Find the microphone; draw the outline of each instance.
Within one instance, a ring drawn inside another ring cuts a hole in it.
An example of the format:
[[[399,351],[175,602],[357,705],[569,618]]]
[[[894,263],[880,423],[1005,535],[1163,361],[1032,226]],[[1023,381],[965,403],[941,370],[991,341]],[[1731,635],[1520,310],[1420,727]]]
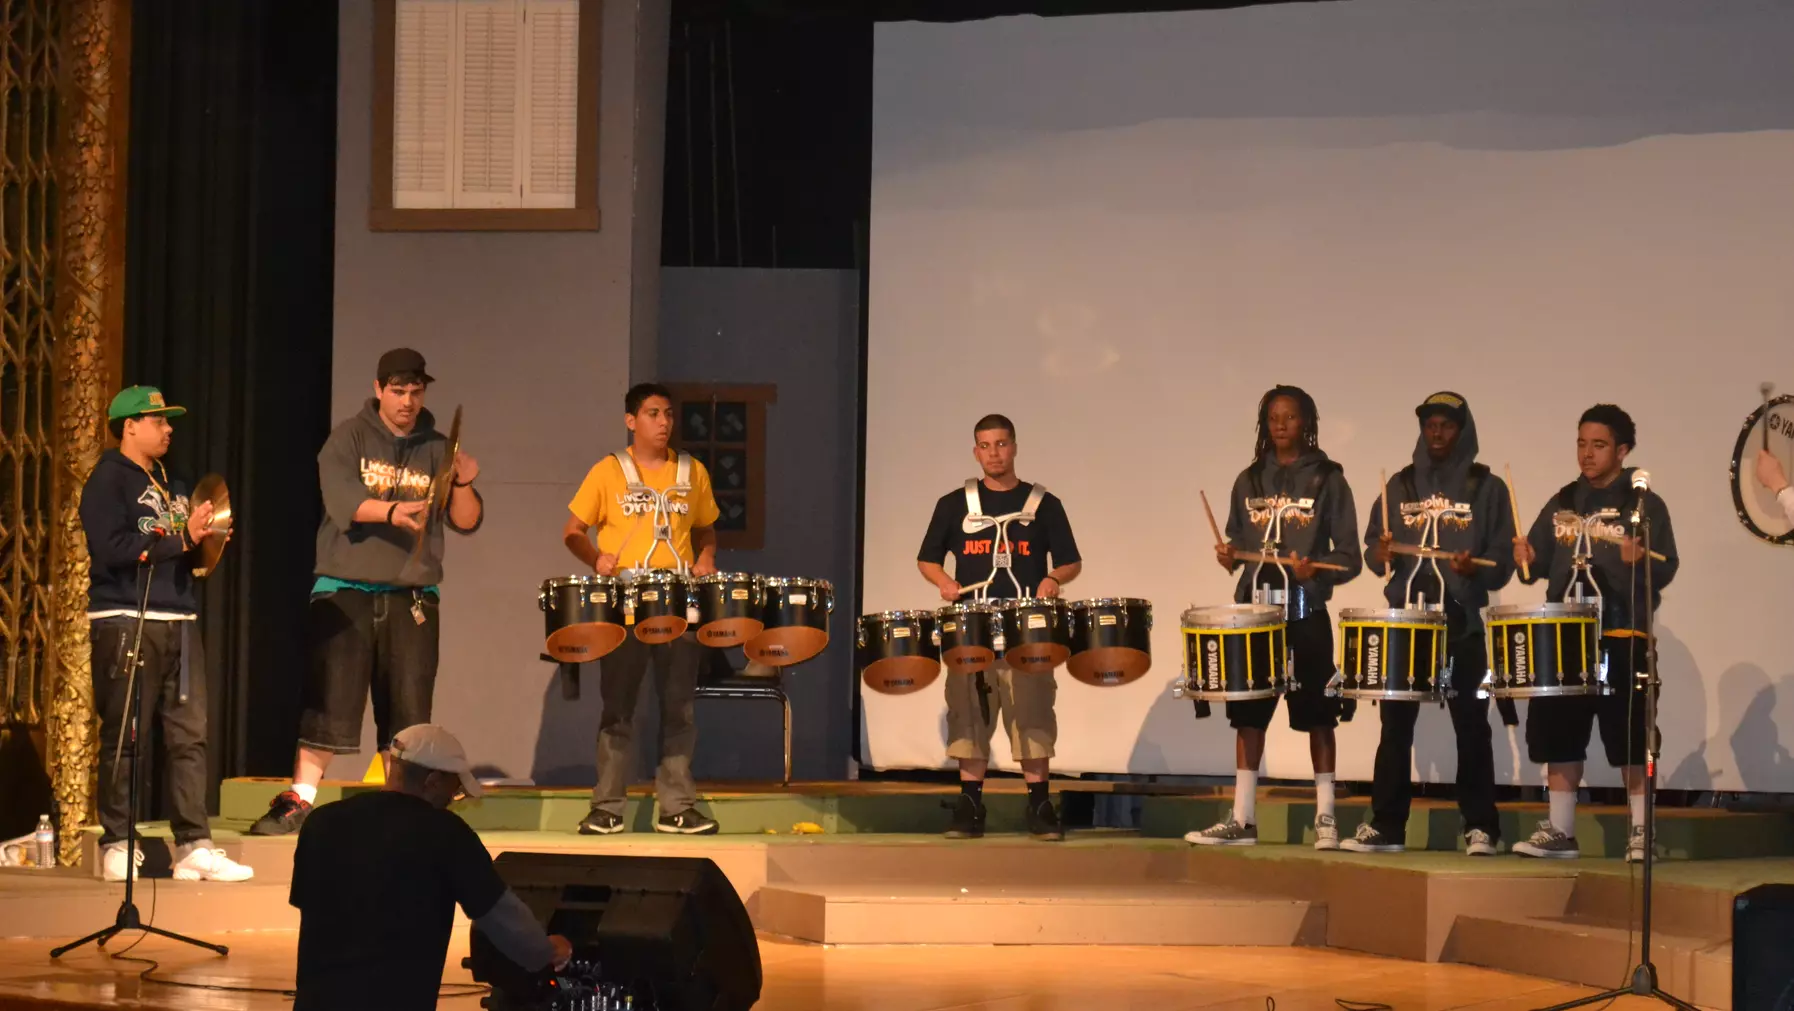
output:
[[[1643,469],[1639,469],[1634,472],[1631,481],[1631,486],[1637,494],[1628,521],[1636,527],[1642,520],[1644,514],[1646,497],[1649,490],[1650,478],[1649,472]]]

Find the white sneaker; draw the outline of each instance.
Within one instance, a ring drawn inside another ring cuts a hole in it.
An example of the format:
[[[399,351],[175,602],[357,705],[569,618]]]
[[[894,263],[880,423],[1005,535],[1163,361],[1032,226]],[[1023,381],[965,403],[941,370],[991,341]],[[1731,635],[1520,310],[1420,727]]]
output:
[[[252,868],[231,860],[221,848],[213,847],[210,840],[199,840],[194,843],[180,848],[182,854],[172,870],[175,880],[191,881],[206,880],[224,882],[240,882],[253,878],[254,872]]]
[[[1339,835],[1335,816],[1326,814],[1319,814],[1316,819],[1314,826],[1316,837],[1314,845],[1315,850],[1329,851],[1340,849]]]
[[[1496,843],[1487,832],[1481,829],[1471,829],[1465,835],[1466,846],[1465,851],[1468,856],[1496,856],[1498,847]]]
[[[109,882],[123,882],[127,875],[127,857],[126,842],[116,842],[102,846],[101,855],[102,879]],[[140,848],[134,851],[134,864],[140,868],[144,861],[144,854]]]

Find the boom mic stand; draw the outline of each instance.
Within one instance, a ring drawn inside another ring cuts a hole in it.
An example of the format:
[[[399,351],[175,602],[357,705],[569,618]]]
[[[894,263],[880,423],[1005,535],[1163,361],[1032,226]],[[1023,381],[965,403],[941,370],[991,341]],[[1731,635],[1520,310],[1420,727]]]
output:
[[[1657,720],[1658,676],[1654,635],[1654,585],[1651,562],[1651,527],[1647,510],[1641,505],[1638,516],[1645,576],[1644,640],[1646,655],[1646,731],[1644,829],[1646,840],[1643,863],[1642,920],[1640,961],[1633,969],[1629,985],[1549,1008],[1543,1011],[1564,1011],[1629,995],[1653,998],[1682,1011],[1699,1011],[1696,1007],[1662,990],[1658,985],[1659,977],[1651,955],[1653,874],[1655,859],[1656,768],[1660,742]]]
[[[129,776],[126,848],[125,892],[114,923],[75,941],[52,950],[49,957],[55,959],[72,950],[95,941],[102,947],[113,937],[123,931],[136,930],[228,955],[228,947],[179,934],[144,922],[133,900],[136,870],[138,795],[138,762],[142,751],[138,733],[142,686],[137,674],[142,665],[141,652],[154,564],[144,560],[139,567],[143,574],[143,589],[140,596],[131,651],[119,660],[121,665],[130,664],[125,696],[130,716],[120,725],[118,746],[121,750],[127,734],[133,746],[125,772]],[[115,761],[114,776],[120,771],[120,765]]]

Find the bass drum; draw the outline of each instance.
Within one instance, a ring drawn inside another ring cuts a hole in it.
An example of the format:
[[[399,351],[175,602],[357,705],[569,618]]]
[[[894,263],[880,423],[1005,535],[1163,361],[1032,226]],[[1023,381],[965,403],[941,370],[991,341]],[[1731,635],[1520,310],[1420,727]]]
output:
[[[1755,478],[1757,455],[1765,448],[1781,462],[1784,472],[1794,476],[1794,395],[1773,398],[1755,410],[1746,418],[1734,447],[1730,468],[1730,478],[1733,502],[1739,520],[1752,535],[1774,544],[1794,544],[1794,525],[1790,525],[1776,497]]]

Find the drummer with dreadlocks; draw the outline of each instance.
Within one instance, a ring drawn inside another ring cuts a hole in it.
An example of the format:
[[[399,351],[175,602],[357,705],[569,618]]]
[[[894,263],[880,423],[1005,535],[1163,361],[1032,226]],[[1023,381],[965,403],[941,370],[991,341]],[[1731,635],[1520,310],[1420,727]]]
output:
[[[1317,793],[1316,849],[1339,849],[1334,787],[1336,752],[1335,730],[1343,703],[1324,692],[1334,670],[1332,627],[1326,605],[1334,586],[1354,578],[1362,568],[1354,503],[1341,466],[1328,458],[1318,445],[1318,413],[1312,397],[1300,388],[1280,385],[1266,392],[1259,402],[1254,460],[1236,479],[1231,495],[1225,542],[1216,547],[1217,562],[1230,572],[1242,568],[1234,600],[1284,606],[1294,683],[1285,695],[1291,729],[1308,734]],[[1277,699],[1273,698],[1226,702],[1226,713],[1236,733],[1236,786],[1232,813],[1216,826],[1184,836],[1197,845],[1252,845],[1256,844],[1255,801],[1258,772]],[[1273,552],[1288,564],[1245,562],[1235,552]]]

